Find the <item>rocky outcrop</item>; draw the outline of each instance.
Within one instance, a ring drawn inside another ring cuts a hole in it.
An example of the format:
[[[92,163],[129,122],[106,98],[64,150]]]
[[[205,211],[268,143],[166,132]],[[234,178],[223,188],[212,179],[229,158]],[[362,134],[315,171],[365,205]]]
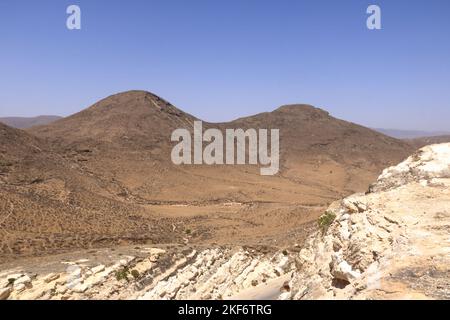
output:
[[[399,165],[385,169],[367,194],[356,194],[332,204],[320,219],[321,230],[311,237],[296,259],[296,271],[289,284],[291,291],[282,294],[280,299],[381,299],[404,298],[422,299],[433,298],[450,299],[450,144],[428,146],[420,150]]]
[[[253,256],[247,251],[240,250],[228,256],[227,252],[223,252],[217,248],[210,250],[206,250],[198,254],[194,261],[178,271],[177,273],[165,280],[159,282],[150,290],[143,295],[140,299],[220,299],[229,298],[244,290],[258,285],[281,276],[290,270],[291,265],[289,257],[280,253],[270,258],[258,256],[258,255]]]
[[[0,274],[0,299],[138,299],[142,300],[153,299],[222,299],[231,298],[242,291],[262,285],[269,281],[289,274],[293,267],[293,261],[287,254],[279,253],[269,256],[257,252],[253,250],[245,250],[241,248],[216,248],[200,250],[191,250],[175,253],[156,248],[147,248],[143,257],[126,256],[112,264],[106,266],[102,264],[92,265],[89,259],[83,259],[76,261],[66,261],[60,262],[67,266],[64,272],[53,272],[41,274],[32,274],[15,270],[5,271]]]
[[[370,192],[381,192],[386,190],[400,187],[412,182],[419,182],[422,184],[433,183],[434,179],[441,179],[450,178],[450,151],[449,144],[438,144],[424,147],[407,159],[398,165],[385,169],[378,179],[377,182],[370,187]]]

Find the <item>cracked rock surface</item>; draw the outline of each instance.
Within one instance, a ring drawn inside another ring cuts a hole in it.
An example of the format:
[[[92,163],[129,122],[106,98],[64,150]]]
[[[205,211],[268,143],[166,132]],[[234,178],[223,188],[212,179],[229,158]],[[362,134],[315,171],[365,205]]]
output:
[[[67,267],[61,272],[45,272],[38,274],[16,269],[0,271],[0,299],[141,299],[222,299],[231,298],[240,292],[289,274],[293,267],[293,259],[284,253],[262,254],[252,250],[246,250],[240,247],[234,248],[217,247],[200,251],[193,249],[172,251],[156,248],[145,248],[140,256],[123,256],[107,265],[94,263],[88,259],[80,259],[76,261],[61,261]]]
[[[289,285],[292,290],[281,295],[280,299],[450,299],[450,144],[426,146],[398,165],[385,169],[367,194],[356,194],[334,203],[329,208],[326,213],[335,219],[312,236],[296,258],[297,269]]]

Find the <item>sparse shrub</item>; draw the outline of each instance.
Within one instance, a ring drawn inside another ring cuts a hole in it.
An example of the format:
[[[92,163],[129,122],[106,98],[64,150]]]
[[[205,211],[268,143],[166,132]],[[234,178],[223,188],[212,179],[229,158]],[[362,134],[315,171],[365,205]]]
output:
[[[117,271],[115,275],[118,282],[119,281],[124,280],[129,281],[128,276],[130,272],[128,266],[127,268],[126,266],[121,269]]]
[[[190,234],[192,233],[191,229],[187,229],[186,228],[185,233],[189,235]]]
[[[132,274],[133,278],[137,280],[138,278],[139,280],[140,275],[138,271],[134,269],[131,271],[131,276]]]
[[[282,251],[282,253],[285,257],[286,256],[288,255],[288,251],[286,249]]]
[[[0,159],[0,166],[3,167],[8,167],[13,165],[13,163],[4,159]]]
[[[318,223],[320,228],[321,228],[322,232],[325,232],[327,229],[332,223],[336,217],[336,216],[337,215],[330,211],[326,211],[323,215],[319,217]]]

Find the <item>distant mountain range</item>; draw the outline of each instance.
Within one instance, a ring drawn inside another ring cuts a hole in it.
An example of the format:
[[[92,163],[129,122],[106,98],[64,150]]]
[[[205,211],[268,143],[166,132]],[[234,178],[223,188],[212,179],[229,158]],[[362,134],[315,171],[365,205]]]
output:
[[[40,115],[42,116],[30,117],[0,117],[0,122],[1,122],[11,127],[17,128],[20,129],[24,129],[29,128],[34,126],[45,125],[60,119],[63,118],[59,116],[47,115]]]
[[[450,135],[450,131],[429,131],[407,130],[387,129],[379,128],[375,128],[373,129],[384,134],[398,139],[408,139],[423,138],[428,137],[443,136]]]
[[[58,120],[62,119],[64,117],[52,115],[41,115],[34,117],[0,117],[0,122],[1,122],[11,127],[21,129],[27,129],[36,126],[46,125]],[[450,136],[450,131],[431,131],[409,130],[390,129],[378,128],[371,128],[376,131],[397,139],[409,139],[424,138],[435,137]]]

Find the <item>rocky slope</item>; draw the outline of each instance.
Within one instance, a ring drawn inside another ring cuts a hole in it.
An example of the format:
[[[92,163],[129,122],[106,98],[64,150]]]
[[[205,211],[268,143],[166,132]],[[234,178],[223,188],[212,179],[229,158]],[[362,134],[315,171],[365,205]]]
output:
[[[251,249],[235,248],[215,248],[198,250],[186,249],[180,252],[172,249],[144,248],[136,251],[134,256],[125,255],[117,256],[108,263],[102,264],[86,258],[73,261],[62,260],[57,263],[38,271],[20,266],[0,272],[0,299],[137,299],[141,300],[154,299],[224,299],[231,298],[242,291],[264,285],[272,280],[287,275],[292,268],[292,259],[282,253],[265,255]]]
[[[54,151],[48,143],[22,130],[12,128],[0,123],[0,263],[26,256],[48,255],[80,248],[117,244],[131,239],[135,243],[149,241],[159,242],[181,241],[182,237],[173,233],[174,219],[146,215],[142,208],[132,203],[125,203],[105,196],[105,182],[82,170],[80,164]],[[83,158],[87,152],[81,150],[73,150],[73,156]],[[120,188],[109,186],[109,190],[120,193]]]
[[[176,248],[127,248],[123,252],[85,253],[85,259],[70,260],[62,259],[45,264],[35,261],[32,265],[46,265],[39,270],[24,266],[5,268],[0,274],[0,299],[253,299],[450,299],[450,144],[426,146],[398,165],[385,169],[366,194],[356,194],[333,203],[319,219],[319,228],[307,241],[301,250],[294,243],[288,250],[269,252],[241,247],[227,247],[195,248],[183,246]],[[99,262],[99,256],[108,257],[108,262]]]
[[[296,260],[297,270],[290,284],[291,292],[283,294],[280,298],[305,299],[398,299],[408,298],[419,299],[433,298],[450,299],[450,143],[424,147],[399,165],[385,169],[367,194],[357,194],[332,204],[321,219],[322,230],[310,238],[308,244],[300,253]]]

